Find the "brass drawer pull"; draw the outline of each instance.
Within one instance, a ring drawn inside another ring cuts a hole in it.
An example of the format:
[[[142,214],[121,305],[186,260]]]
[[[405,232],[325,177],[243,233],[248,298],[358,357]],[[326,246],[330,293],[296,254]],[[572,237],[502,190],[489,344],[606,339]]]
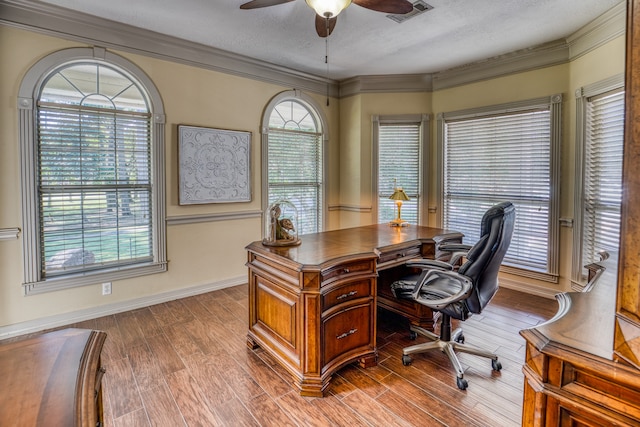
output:
[[[343,270],[344,274],[346,274],[350,272],[349,268],[344,268]]]
[[[347,293],[343,294],[342,294],[336,297],[336,300],[342,300],[342,299],[351,297],[357,295],[358,292],[355,290],[353,290]]]
[[[404,253],[399,253],[395,256],[397,256],[397,258],[405,257],[406,255],[406,253],[402,252]]]
[[[336,335],[336,339],[342,339],[347,337],[357,332],[358,329],[356,328],[352,328],[352,329],[337,336]]]

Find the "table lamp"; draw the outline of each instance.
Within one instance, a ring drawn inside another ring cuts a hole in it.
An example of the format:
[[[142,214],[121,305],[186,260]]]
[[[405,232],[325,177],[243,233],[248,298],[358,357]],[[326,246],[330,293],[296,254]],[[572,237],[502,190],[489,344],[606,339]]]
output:
[[[402,187],[395,185],[395,179],[394,182],[394,193],[388,198],[395,201],[397,208],[397,218],[389,222],[389,226],[400,227],[404,227],[409,225],[408,222],[401,219],[401,210],[402,202],[410,200],[409,198],[402,188]]]

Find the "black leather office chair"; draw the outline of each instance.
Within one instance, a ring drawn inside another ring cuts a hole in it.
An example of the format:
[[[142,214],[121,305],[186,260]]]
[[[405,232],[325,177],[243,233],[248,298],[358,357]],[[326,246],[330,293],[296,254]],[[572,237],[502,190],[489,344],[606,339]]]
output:
[[[394,295],[398,298],[408,298],[441,313],[441,323],[440,336],[420,327],[411,325],[411,335],[414,339],[417,333],[432,340],[432,341],[404,348],[402,360],[404,365],[410,365],[411,359],[410,354],[439,349],[449,357],[457,373],[457,384],[460,389],[465,390],[469,384],[463,377],[464,372],[461,364],[456,355],[456,351],[482,356],[492,359],[492,368],[498,372],[502,367],[497,355],[465,344],[463,334],[460,328],[451,333],[451,318],[465,321],[471,314],[479,314],[489,302],[498,290],[498,271],[510,244],[515,222],[515,209],[511,202],[503,202],[492,207],[484,214],[481,224],[481,236],[477,243],[471,247],[462,245],[439,248],[453,251],[452,262],[461,255],[461,251],[468,249],[464,255],[465,261],[456,269],[455,262],[447,263],[441,261],[423,260],[408,263],[407,265],[423,269],[421,273],[398,280],[391,285]]]

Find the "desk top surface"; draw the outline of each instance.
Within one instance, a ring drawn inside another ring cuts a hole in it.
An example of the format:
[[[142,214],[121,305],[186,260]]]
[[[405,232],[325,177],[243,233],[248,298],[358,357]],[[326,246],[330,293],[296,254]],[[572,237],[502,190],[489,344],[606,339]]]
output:
[[[454,237],[460,238],[462,234],[438,228],[411,225],[407,227],[392,227],[387,224],[376,224],[372,225],[309,234],[300,236],[301,242],[299,246],[280,247],[266,246],[260,241],[253,242],[245,248],[249,251],[271,257],[275,255],[302,265],[319,265],[333,260],[355,256],[366,256],[377,257],[381,251],[391,251],[405,247],[414,246],[416,242],[425,243],[433,243],[443,238]]]
[[[612,257],[605,261],[601,262],[602,269],[595,282],[589,288],[589,292],[571,292],[561,293],[556,295],[559,305],[559,309],[556,315],[548,321],[533,328],[522,330],[521,334],[527,339],[533,342],[539,350],[548,346],[559,348],[569,349],[597,356],[607,360],[613,360],[613,344],[617,271],[617,257]]]

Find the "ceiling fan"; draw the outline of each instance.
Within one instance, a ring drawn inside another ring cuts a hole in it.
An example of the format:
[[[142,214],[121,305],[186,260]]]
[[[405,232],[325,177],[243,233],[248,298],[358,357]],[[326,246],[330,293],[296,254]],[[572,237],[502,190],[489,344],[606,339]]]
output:
[[[305,0],[308,5],[316,11],[315,24],[317,34],[321,37],[328,37],[335,27],[337,20],[337,15],[348,6],[353,3],[362,7],[376,11],[393,14],[405,14],[413,11],[413,4],[407,0]],[[295,0],[253,0],[239,6],[242,9],[253,9],[272,6],[290,2]]]

